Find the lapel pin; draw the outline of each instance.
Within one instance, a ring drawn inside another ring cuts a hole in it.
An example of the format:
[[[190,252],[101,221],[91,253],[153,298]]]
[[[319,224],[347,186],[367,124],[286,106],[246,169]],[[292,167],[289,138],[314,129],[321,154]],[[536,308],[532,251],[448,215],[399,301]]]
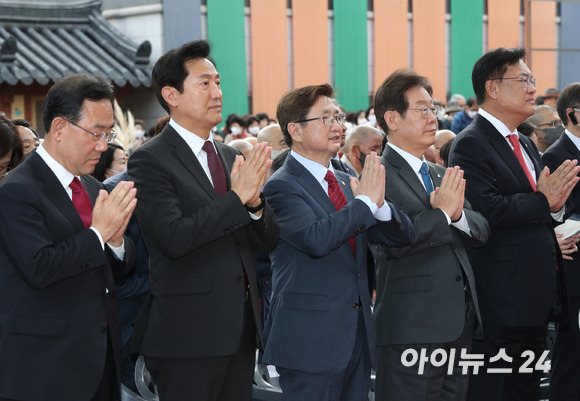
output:
[[[341,180],[341,183],[344,187],[346,185],[345,182]]]
[[[437,177],[440,178],[441,178],[441,176],[438,172]]]

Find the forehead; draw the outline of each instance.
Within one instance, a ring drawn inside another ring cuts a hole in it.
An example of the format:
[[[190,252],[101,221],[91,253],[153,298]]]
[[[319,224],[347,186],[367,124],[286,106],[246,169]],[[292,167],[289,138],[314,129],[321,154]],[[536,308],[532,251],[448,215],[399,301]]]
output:
[[[524,61],[520,59],[518,63],[513,65],[509,65],[504,76],[510,77],[513,76],[532,75],[532,73],[528,67],[524,62]]]
[[[540,113],[540,117],[544,120],[552,120],[557,119],[559,118],[557,112],[555,111],[549,110],[545,110]]]
[[[405,96],[410,106],[423,105],[432,105],[432,99],[426,89],[421,86],[415,86],[405,91]]]
[[[321,94],[311,108],[309,114],[314,115],[326,114],[330,113],[335,114],[340,112],[340,110],[337,106],[335,100]]]
[[[81,121],[91,125],[91,127],[103,127],[107,128],[114,126],[114,115],[112,103],[109,99],[103,99],[96,101],[86,99],[83,103],[81,117]]]
[[[31,130],[26,127],[22,126],[16,126],[18,133],[22,140],[32,140],[36,139],[36,138]]]
[[[212,62],[207,59],[203,58],[196,58],[198,59],[189,60],[185,62],[185,67],[188,72],[187,78],[192,78],[196,79],[204,77],[220,77],[216,69]]]

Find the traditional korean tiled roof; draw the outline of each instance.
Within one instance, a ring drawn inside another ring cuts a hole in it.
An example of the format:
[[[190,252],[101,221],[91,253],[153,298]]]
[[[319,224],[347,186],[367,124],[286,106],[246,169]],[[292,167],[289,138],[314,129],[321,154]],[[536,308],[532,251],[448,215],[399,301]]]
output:
[[[53,83],[65,76],[76,73],[88,73],[105,77],[117,86],[151,87],[151,68],[149,64],[151,46],[148,40],[139,45],[133,43],[101,16],[101,2],[97,0],[82,1],[68,4],[46,3],[26,3],[2,0],[0,4],[0,84],[6,83],[12,85],[20,83],[27,85],[35,83],[45,85]]]

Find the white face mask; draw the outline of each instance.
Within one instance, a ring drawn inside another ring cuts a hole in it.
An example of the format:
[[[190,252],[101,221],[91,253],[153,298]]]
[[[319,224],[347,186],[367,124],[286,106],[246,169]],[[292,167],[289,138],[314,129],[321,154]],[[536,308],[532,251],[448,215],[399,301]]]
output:
[[[271,158],[272,160],[276,158],[278,156],[286,150],[272,150],[271,153]]]
[[[135,130],[135,137],[139,139],[144,137],[145,133],[145,131],[143,130]]]
[[[256,136],[257,136],[260,131],[260,127],[259,126],[255,126],[250,128],[249,128],[248,132],[253,135]]]
[[[237,135],[241,134],[242,131],[241,128],[237,127],[232,127],[231,126],[230,131],[233,135]]]
[[[369,121],[365,118],[361,118],[357,120],[357,124],[359,125],[363,125],[367,123]]]
[[[369,123],[372,126],[376,126],[376,117],[375,115],[371,115],[368,117]]]
[[[476,116],[478,112],[476,111],[467,111],[467,114],[470,119],[472,119]]]

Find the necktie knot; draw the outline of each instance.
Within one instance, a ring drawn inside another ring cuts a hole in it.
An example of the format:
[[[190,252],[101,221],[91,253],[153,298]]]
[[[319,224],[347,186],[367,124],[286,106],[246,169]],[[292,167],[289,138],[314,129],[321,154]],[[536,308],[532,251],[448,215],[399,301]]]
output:
[[[513,151],[521,166],[533,190],[536,191],[536,186],[535,181],[527,164],[523,155],[519,141],[519,136],[515,134],[511,134],[507,136],[508,140],[513,147]]]
[[[324,179],[330,184],[337,184],[338,182],[335,176],[331,170],[328,170],[326,174]]]
[[[203,144],[202,150],[203,150],[208,154],[213,153],[211,154],[216,154],[215,149],[211,141],[205,141],[204,146]]]
[[[514,134],[510,134],[509,136],[508,134],[508,139],[511,144],[514,148],[520,148],[520,144],[518,138],[518,136]]]
[[[73,192],[80,192],[78,191],[84,190],[84,188],[78,177],[74,177],[72,181],[69,185]]]

